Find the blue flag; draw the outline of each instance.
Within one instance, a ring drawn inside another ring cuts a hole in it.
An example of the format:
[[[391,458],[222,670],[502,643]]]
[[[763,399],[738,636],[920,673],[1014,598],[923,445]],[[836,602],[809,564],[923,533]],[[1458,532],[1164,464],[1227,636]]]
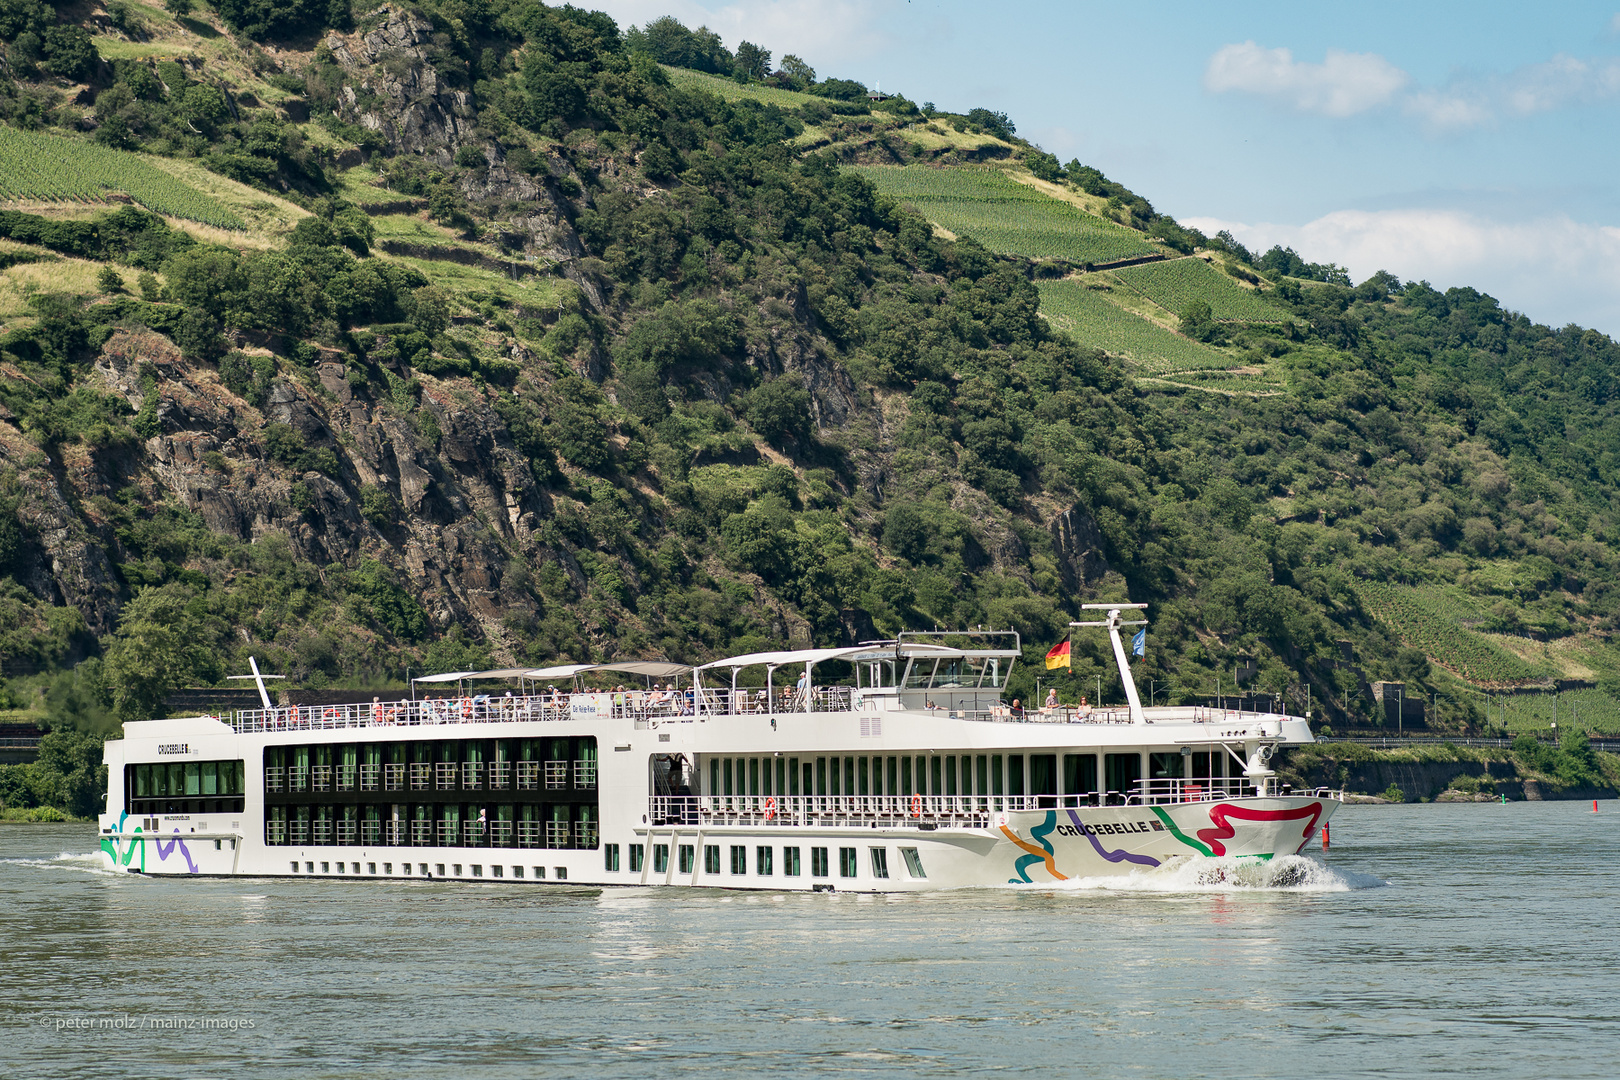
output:
[[[1133,638],[1132,649],[1133,655],[1140,657],[1145,656],[1145,635],[1146,633],[1145,628],[1136,633]]]

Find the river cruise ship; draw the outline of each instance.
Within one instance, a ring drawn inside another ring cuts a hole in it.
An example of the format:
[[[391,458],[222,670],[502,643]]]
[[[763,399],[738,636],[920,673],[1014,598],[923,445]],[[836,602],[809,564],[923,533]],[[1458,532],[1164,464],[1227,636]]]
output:
[[[1269,764],[1277,747],[1314,741],[1305,718],[1224,709],[1141,705],[1119,631],[1129,605],[1098,605],[1111,640],[1128,703],[1119,707],[1014,710],[1003,697],[1020,650],[1016,635],[906,634],[891,642],[740,655],[697,666],[633,663],[449,673],[416,681],[415,700],[275,709],[259,683],[264,709],[126,724],[123,739],[106,742],[109,803],[99,822],[103,863],[113,871],[157,875],[254,876],[882,892],[1051,883],[1147,870],[1194,856],[1269,858],[1299,853],[1340,804],[1334,792],[1285,790]],[[642,690],[594,691],[584,687],[605,677],[639,681]],[[518,690],[486,691],[500,679]]]

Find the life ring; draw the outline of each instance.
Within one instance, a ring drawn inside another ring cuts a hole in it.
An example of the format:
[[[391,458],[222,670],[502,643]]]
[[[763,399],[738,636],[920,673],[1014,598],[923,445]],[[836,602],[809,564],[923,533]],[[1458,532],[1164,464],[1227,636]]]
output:
[[[918,793],[914,793],[911,802],[911,815],[916,818],[920,818],[922,811],[922,796]]]
[[[774,796],[766,798],[764,810],[764,817],[766,821],[772,820],[776,814],[777,805]]]

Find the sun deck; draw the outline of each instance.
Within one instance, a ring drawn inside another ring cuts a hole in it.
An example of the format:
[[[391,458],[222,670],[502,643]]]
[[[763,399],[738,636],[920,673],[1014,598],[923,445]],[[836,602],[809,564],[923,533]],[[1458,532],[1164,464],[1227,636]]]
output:
[[[471,695],[455,698],[240,710],[217,717],[239,733],[410,727],[504,723],[557,722],[586,719],[630,719],[638,726],[765,714],[785,718],[807,714],[860,712],[874,715],[898,710],[896,705],[858,709],[852,701],[852,687],[813,687],[808,703],[801,692],[787,690],[773,699],[761,698],[756,690],[704,690],[700,693],[636,691],[514,695]],[[940,718],[988,723],[1024,723],[1126,725],[1133,723],[1128,707],[1056,708],[1014,712],[1006,706],[972,711],[922,707],[922,711]],[[1282,714],[1193,706],[1143,709],[1145,724],[1226,726],[1295,719]]]

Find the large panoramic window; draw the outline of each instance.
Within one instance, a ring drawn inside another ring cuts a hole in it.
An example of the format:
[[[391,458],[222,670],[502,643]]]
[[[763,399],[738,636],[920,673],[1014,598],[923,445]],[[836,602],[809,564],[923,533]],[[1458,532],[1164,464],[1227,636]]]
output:
[[[125,767],[125,810],[133,815],[184,814],[242,811],[245,793],[245,762],[240,760],[217,761],[176,761],[132,764]]]

